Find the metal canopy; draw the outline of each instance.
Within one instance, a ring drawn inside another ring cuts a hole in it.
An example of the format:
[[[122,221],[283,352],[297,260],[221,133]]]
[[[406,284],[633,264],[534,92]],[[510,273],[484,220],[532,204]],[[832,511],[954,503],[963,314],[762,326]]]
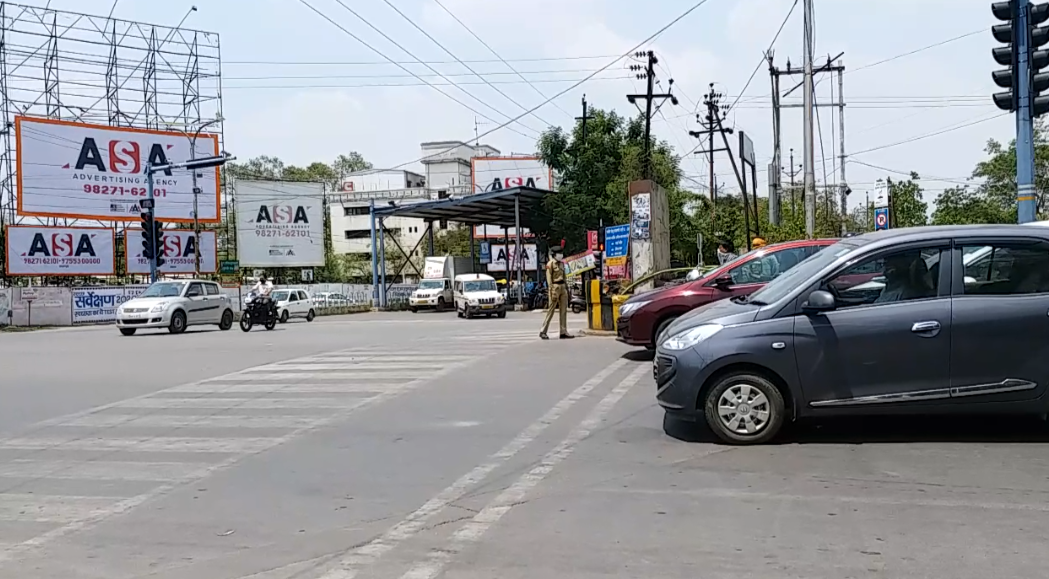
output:
[[[377,218],[398,217],[414,218],[430,221],[446,220],[471,225],[488,225],[511,228],[515,226],[515,199],[519,199],[522,227],[529,227],[528,218],[531,209],[539,205],[545,196],[553,191],[526,187],[513,188],[472,195],[463,198],[434,201],[401,206],[376,207],[374,213]]]

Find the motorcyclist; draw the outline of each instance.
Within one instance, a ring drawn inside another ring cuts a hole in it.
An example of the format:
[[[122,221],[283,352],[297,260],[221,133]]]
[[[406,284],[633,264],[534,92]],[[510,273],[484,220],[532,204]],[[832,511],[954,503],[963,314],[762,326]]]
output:
[[[251,304],[263,312],[263,308],[272,309],[274,305],[270,296],[274,286],[264,273],[259,278],[256,284],[252,287],[251,292],[254,296]]]

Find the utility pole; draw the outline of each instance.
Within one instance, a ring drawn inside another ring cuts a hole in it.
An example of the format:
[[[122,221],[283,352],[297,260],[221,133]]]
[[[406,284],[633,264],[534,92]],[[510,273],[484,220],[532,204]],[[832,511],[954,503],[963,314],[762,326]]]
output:
[[[801,174],[802,166],[794,164],[794,150],[792,147],[789,151],[789,169],[784,169],[790,180],[790,188],[791,186],[790,196],[792,215],[797,215],[796,196],[796,177]]]
[[[654,113],[653,108],[654,101],[659,100],[660,104],[656,111],[662,107],[662,102],[668,99],[675,105],[679,104],[677,98],[669,92],[658,94],[654,93],[656,80],[655,75],[655,66],[659,61],[652,50],[647,51],[639,51],[634,53],[635,58],[647,58],[647,63],[643,65],[631,65],[630,69],[636,73],[636,79],[647,81],[646,94],[628,94],[627,98],[630,103],[637,105],[637,99],[645,99],[645,108],[643,112],[645,119],[645,138],[643,146],[643,178],[652,180],[651,137],[651,121]],[[672,89],[673,80],[669,78],[669,83]]]
[[[729,148],[715,148],[714,143],[714,135],[723,131],[731,134],[734,130],[722,128],[721,121],[727,116],[728,106],[721,103],[724,94],[716,92],[714,88],[714,83],[710,83],[708,93],[704,95],[702,104],[706,109],[706,114],[696,114],[696,119],[703,129],[699,131],[689,131],[689,135],[695,138],[707,137],[707,150],[695,151],[696,155],[703,154],[708,155],[709,165],[709,187],[711,198],[711,221],[712,233],[717,234],[716,212],[717,194],[714,153],[724,151],[730,152]]]
[[[848,217],[847,204],[847,199],[852,190],[847,186],[846,174],[845,131],[844,127],[845,115],[845,104],[843,90],[843,82],[844,66],[842,60],[839,59],[837,64],[838,86],[839,138],[839,143],[840,153],[839,157],[840,177],[840,192],[841,234],[843,237],[848,233],[847,228]]]
[[[772,225],[779,225],[781,221],[782,190],[780,177],[782,169],[781,148],[780,82],[780,72],[774,65],[774,53],[771,49],[766,55],[769,66],[772,90],[773,128],[773,157],[771,166],[768,173],[769,177],[769,220]]]
[[[585,93],[582,98],[582,117],[575,117],[575,120],[581,121],[581,132],[582,142],[585,148],[587,137],[587,121],[595,117],[588,115],[588,105]]]
[[[804,122],[803,120],[804,146],[803,156],[804,176],[805,228],[807,238],[815,238],[815,222],[816,204],[814,167],[813,84],[813,52],[814,48],[813,37],[813,0],[803,0],[804,17],[803,36],[804,51],[803,98]]]

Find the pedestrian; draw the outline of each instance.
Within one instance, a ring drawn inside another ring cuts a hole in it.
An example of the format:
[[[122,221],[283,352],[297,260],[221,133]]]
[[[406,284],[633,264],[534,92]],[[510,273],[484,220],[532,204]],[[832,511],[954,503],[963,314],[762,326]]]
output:
[[[767,242],[763,238],[759,237],[755,237],[752,241],[752,249],[758,249],[766,246]]]
[[[735,252],[734,245],[731,240],[724,239],[719,242],[719,245],[717,251],[717,257],[720,265],[723,265],[732,261],[738,257]]]
[[[575,338],[568,332],[567,323],[568,293],[566,286],[566,275],[563,260],[563,247],[554,245],[551,249],[551,256],[546,266],[546,278],[549,289],[549,301],[544,323],[539,337],[544,340],[549,339],[547,333],[555,310],[559,310],[560,339],[568,339]]]

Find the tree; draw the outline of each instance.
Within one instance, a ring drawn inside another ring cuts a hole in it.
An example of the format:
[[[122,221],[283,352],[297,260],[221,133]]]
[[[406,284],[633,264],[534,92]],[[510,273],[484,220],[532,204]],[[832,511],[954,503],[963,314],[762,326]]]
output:
[[[1016,212],[1015,203],[1011,203],[1012,207],[1003,207],[1002,203],[982,190],[982,186],[974,189],[967,186],[960,186],[945,190],[935,199],[932,220],[933,225],[1009,223],[1016,221]]]
[[[928,220],[928,205],[923,199],[919,175],[912,171],[908,180],[900,181],[886,180],[887,187],[890,198],[894,222],[893,226],[901,228],[927,225]]]

